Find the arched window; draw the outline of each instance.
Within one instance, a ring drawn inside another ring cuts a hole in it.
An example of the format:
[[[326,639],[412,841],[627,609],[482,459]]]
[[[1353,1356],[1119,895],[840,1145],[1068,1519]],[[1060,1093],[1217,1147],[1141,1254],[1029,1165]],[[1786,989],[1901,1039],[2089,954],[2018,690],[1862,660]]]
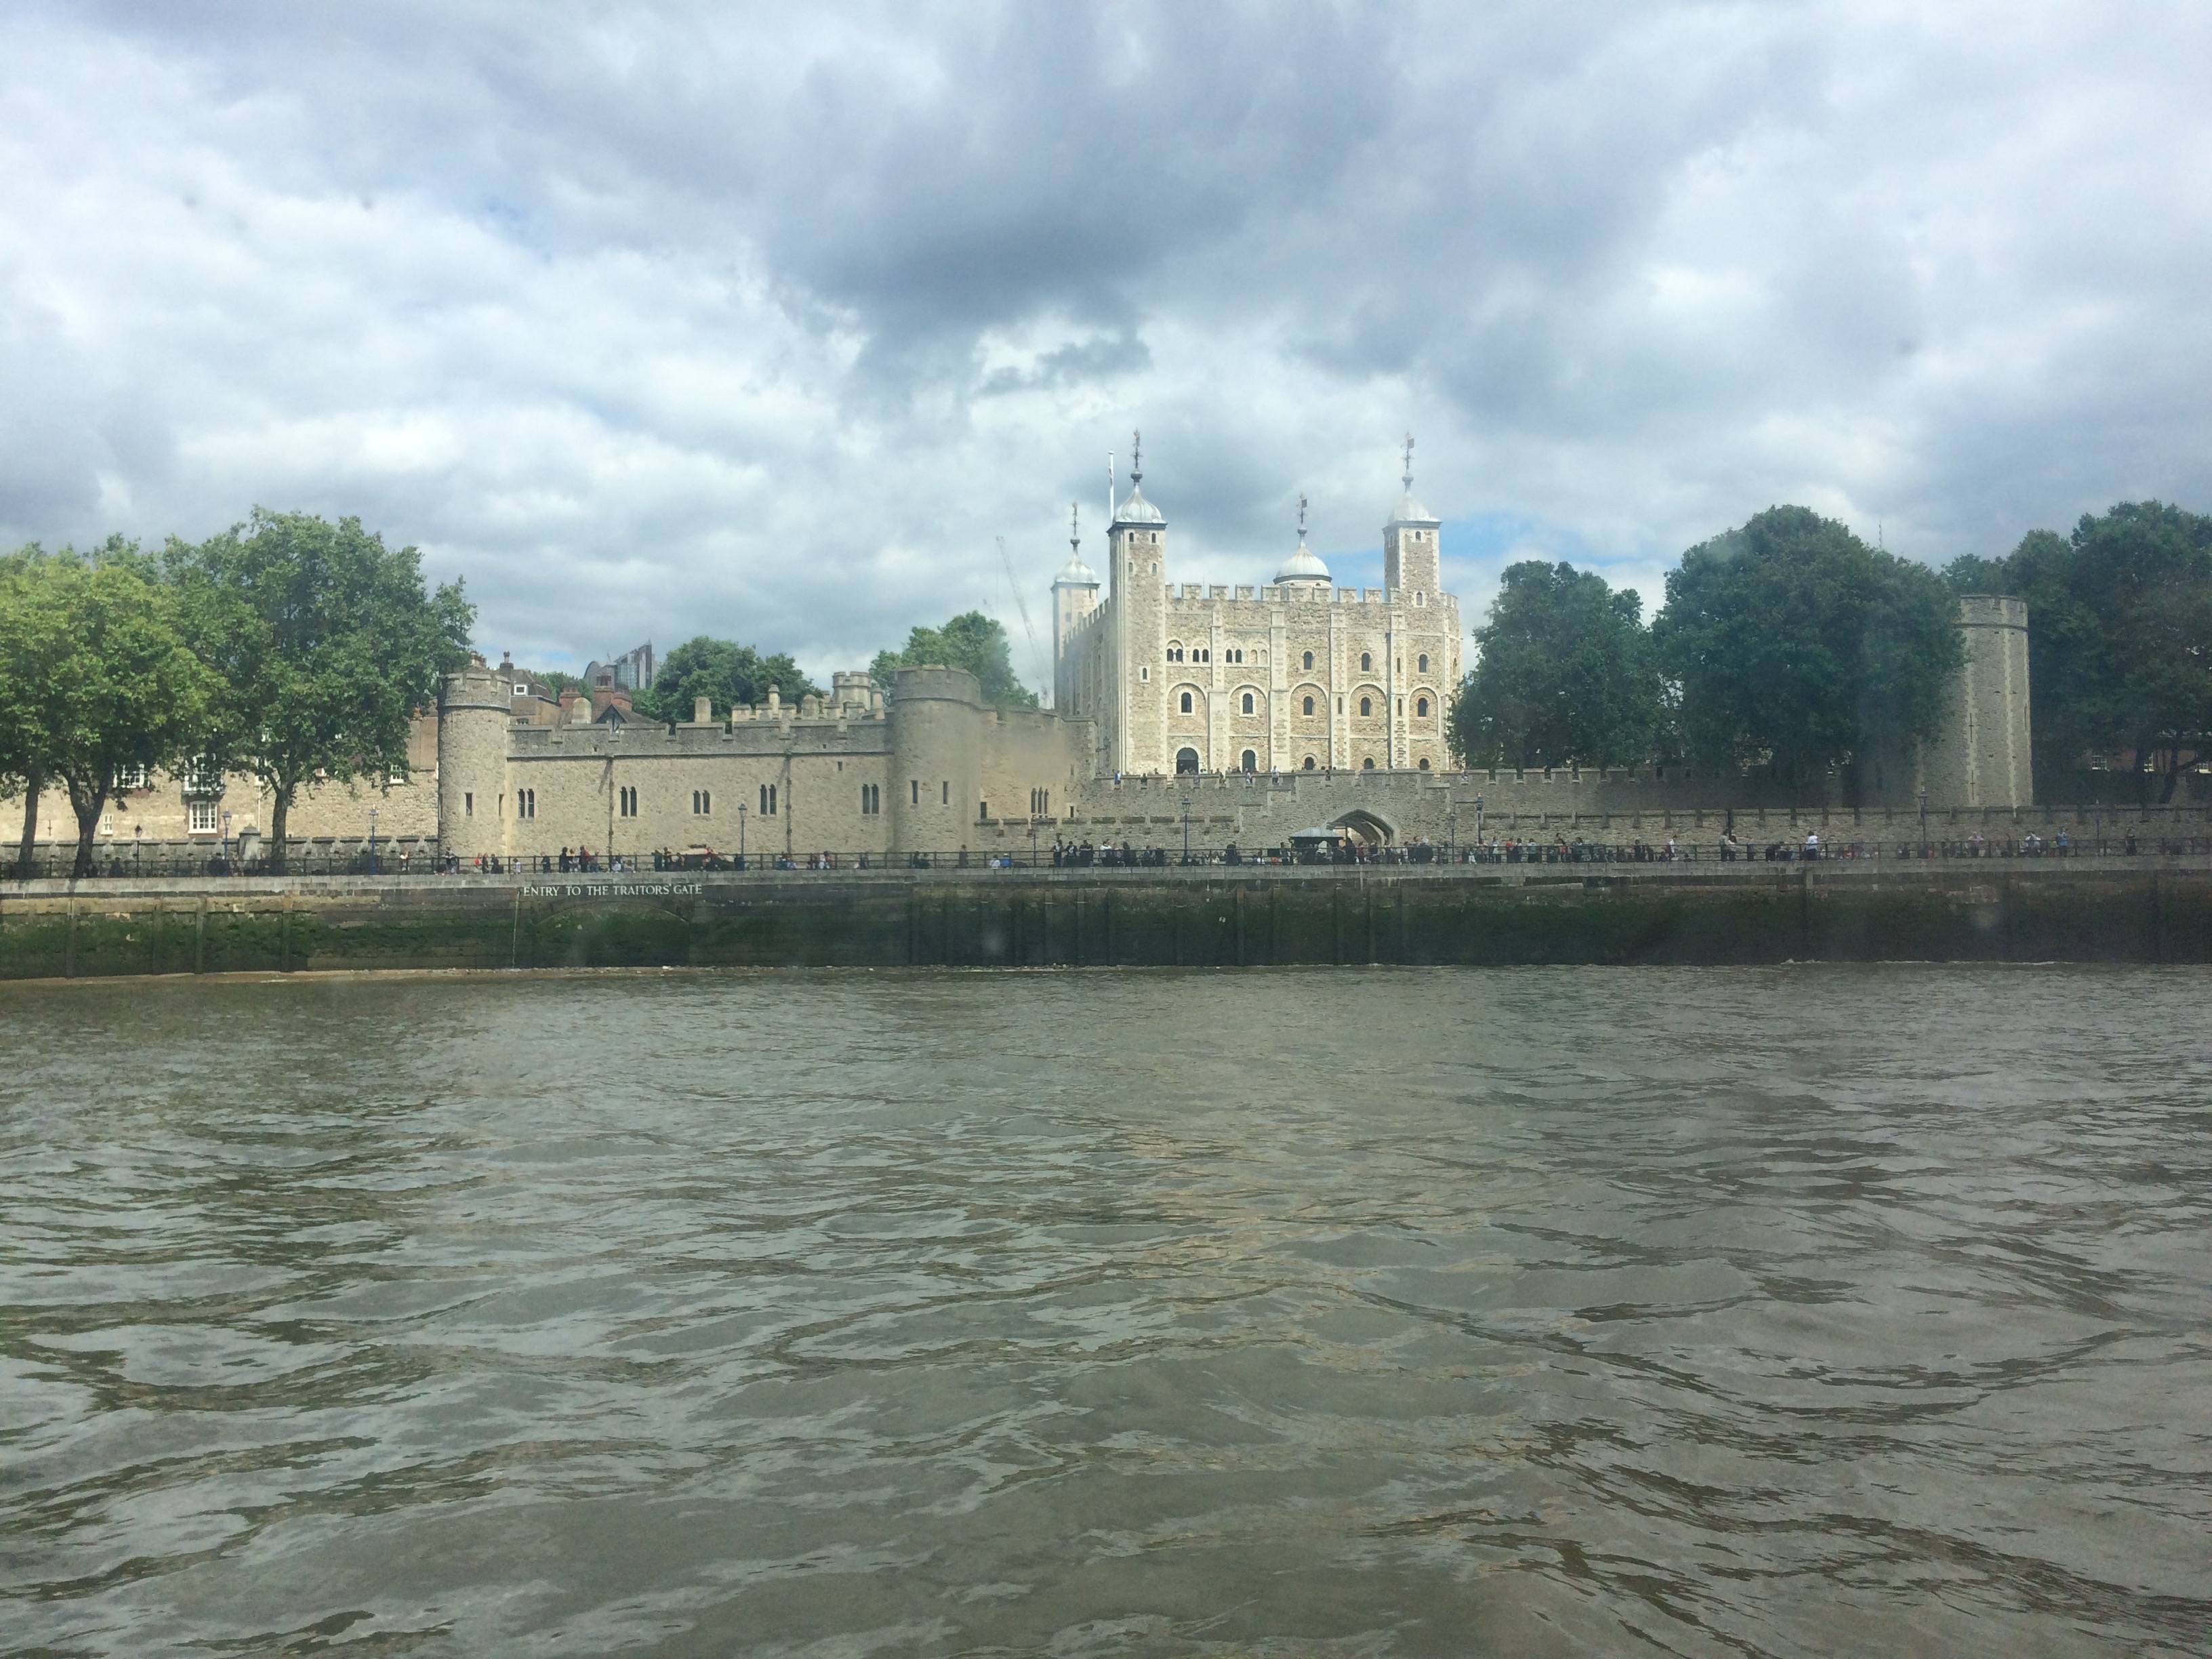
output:
[[[1303,699],[1303,713],[1309,717],[1315,714],[1315,699],[1309,695]]]
[[[1316,769],[1316,757],[1309,754],[1304,758],[1302,769],[1308,771]]]
[[[1188,714],[1194,712],[1194,703],[1192,692],[1185,691],[1180,695],[1180,712]]]
[[[1308,651],[1303,653],[1303,665],[1305,670],[1311,670],[1314,665],[1314,655],[1312,652]]]
[[[1187,746],[1178,750],[1176,756],[1176,769],[1178,775],[1196,774],[1200,769],[1200,759],[1196,750]]]
[[[1256,754],[1255,750],[1248,748],[1242,752],[1241,767],[1245,773],[1249,774],[1256,771]]]
[[[1425,696],[1416,698],[1416,715],[1425,717],[1430,714],[1429,700]]]
[[[1242,695],[1242,713],[1248,715],[1255,713],[1255,701],[1253,694],[1248,691]]]
[[[1371,672],[1371,653],[1362,652],[1360,659],[1360,667],[1363,672]]]
[[[1422,757],[1418,763],[1418,769],[1425,771],[1430,769],[1430,763],[1426,757]]]
[[[1372,757],[1369,757],[1363,761],[1363,769],[1375,769],[1375,763]]]
[[[1359,701],[1359,712],[1362,716],[1370,716],[1372,712],[1370,697],[1362,696]]]
[[[1417,659],[1419,671],[1422,672],[1426,672],[1428,669],[1429,660],[1426,653],[1419,654]]]

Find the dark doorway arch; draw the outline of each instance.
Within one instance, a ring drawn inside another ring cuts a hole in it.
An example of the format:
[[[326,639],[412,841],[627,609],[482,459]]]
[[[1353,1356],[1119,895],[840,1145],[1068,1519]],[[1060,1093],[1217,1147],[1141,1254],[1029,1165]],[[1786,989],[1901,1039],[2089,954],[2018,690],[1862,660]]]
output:
[[[1256,772],[1257,758],[1255,750],[1249,748],[1243,751],[1241,760],[1241,769],[1247,774]]]
[[[1178,750],[1176,758],[1176,770],[1178,775],[1196,774],[1200,770],[1200,757],[1194,748],[1186,746]]]
[[[1355,809],[1335,818],[1328,827],[1344,830],[1358,839],[1371,846],[1382,846],[1395,843],[1399,838],[1395,826],[1379,814],[1364,809]]]

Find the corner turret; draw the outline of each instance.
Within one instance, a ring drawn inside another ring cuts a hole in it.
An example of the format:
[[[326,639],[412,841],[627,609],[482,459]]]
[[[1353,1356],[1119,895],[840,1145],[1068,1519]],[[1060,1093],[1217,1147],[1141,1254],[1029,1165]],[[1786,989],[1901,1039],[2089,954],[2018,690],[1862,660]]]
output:
[[[1302,493],[1298,499],[1297,546],[1276,573],[1273,580],[1277,586],[1299,589],[1309,589],[1326,595],[1331,585],[1331,575],[1325,563],[1309,550],[1306,541],[1306,524],[1307,498]]]
[[[1404,441],[1403,494],[1383,527],[1384,587],[1387,593],[1406,592],[1411,604],[1425,605],[1441,591],[1439,537],[1441,521],[1419,503],[1412,495],[1413,438],[1409,433]]]
[[[438,735],[438,787],[441,852],[465,861],[504,852],[503,799],[513,694],[511,682],[485,665],[480,658],[444,681],[440,697]]]

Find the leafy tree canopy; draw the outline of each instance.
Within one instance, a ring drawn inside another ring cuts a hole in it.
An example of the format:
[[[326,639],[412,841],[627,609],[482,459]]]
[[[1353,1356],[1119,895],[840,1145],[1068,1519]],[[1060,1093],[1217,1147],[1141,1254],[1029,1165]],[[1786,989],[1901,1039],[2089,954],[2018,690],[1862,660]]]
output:
[[[1771,507],[1738,528],[1688,550],[1667,580],[1667,602],[1652,626],[1662,669],[1678,687],[1681,732],[1692,754],[1715,764],[1765,764],[1799,785],[1858,757],[1901,750],[1912,740],[1934,736],[1942,714],[1945,688],[1964,661],[1954,594],[1935,571],[1869,547],[1845,526],[1798,506]]]
[[[782,701],[794,702],[820,690],[799,669],[787,653],[763,656],[752,647],[701,635],[672,649],[661,659],[652,686],[633,698],[634,707],[650,719],[675,722],[691,720],[697,696],[709,697],[714,714],[726,714],[735,707],[763,703],[772,685]]]
[[[2039,770],[2053,781],[2094,751],[2133,749],[2140,764],[2163,757],[2163,798],[2170,799],[2182,769],[2212,747],[2212,518],[2154,501],[2118,504],[2103,515],[2084,515],[2068,538],[2046,531],[2032,532],[2004,560],[1962,558],[1946,574],[1960,591],[2017,594],[2028,605],[2032,732]]]
[[[977,677],[985,702],[1000,707],[1038,708],[1038,696],[1021,684],[1012,665],[1007,635],[1002,623],[976,611],[953,617],[940,628],[915,627],[903,650],[879,652],[871,665],[872,678],[888,692],[893,687],[897,669],[935,665],[964,669]]]
[[[389,550],[355,517],[332,525],[315,515],[254,509],[251,520],[196,546],[173,541],[167,556],[197,644],[222,683],[207,739],[215,760],[256,776],[271,793],[271,869],[284,869],[288,812],[299,787],[319,775],[343,780],[368,775],[381,787],[406,772],[408,733],[415,713],[434,703],[442,677],[465,664],[473,611],[458,582],[426,592],[416,548]]]
[[[1601,576],[1561,563],[1529,561],[1508,567],[1486,623],[1475,631],[1480,658],[1454,699],[1449,727],[1454,748],[1467,763],[1476,766],[1563,764],[1573,760],[1600,766],[1632,764],[1652,757],[1663,728],[1662,685],[1650,636],[1641,620],[1641,597],[1632,590],[1613,591]]]
[[[187,644],[177,596],[133,544],[115,537],[90,555],[26,549],[0,567],[0,744],[8,767],[27,783],[33,811],[40,788],[52,780],[64,784],[78,824],[76,874],[92,873],[98,823],[122,772],[142,767],[178,767],[202,740],[220,686]],[[33,826],[27,810],[23,855],[27,867]]]

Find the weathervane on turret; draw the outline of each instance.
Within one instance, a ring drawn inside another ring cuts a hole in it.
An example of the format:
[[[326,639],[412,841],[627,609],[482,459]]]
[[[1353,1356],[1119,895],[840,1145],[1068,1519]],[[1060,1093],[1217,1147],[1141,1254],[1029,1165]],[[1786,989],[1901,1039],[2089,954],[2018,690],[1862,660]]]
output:
[[[1133,431],[1132,477],[1133,487],[1140,486],[1142,475],[1141,471],[1141,431]]]
[[[1304,543],[1306,535],[1307,496],[1302,492],[1298,498],[1298,510],[1297,528],[1298,538],[1301,544]]]
[[[1079,503],[1071,501],[1071,562],[1075,562],[1079,555]]]
[[[1409,494],[1413,480],[1413,456],[1414,447],[1414,437],[1408,432],[1404,441],[1404,463],[1403,484]]]

